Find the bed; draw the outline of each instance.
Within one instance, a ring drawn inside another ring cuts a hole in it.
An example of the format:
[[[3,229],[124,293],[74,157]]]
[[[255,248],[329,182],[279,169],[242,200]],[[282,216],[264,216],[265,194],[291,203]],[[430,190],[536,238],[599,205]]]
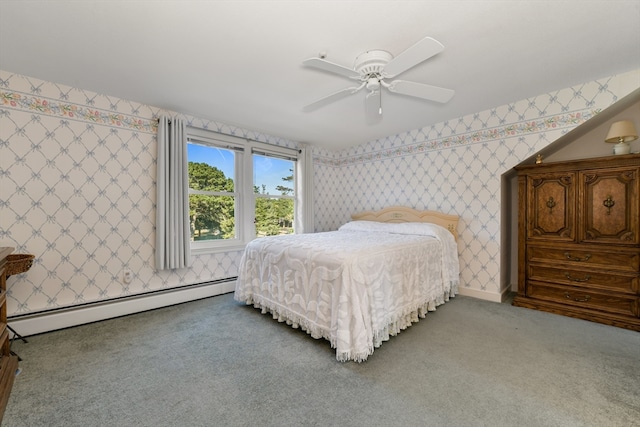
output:
[[[419,211],[404,207],[390,207],[383,210],[352,215],[352,221],[343,225],[336,231],[265,237],[254,240],[247,245],[241,259],[234,297],[237,301],[260,308],[263,314],[270,313],[277,320],[303,330],[316,339],[323,338],[329,341],[339,361],[365,361],[382,343],[417,321],[457,294],[459,278],[459,264],[456,240],[458,217],[431,211]]]

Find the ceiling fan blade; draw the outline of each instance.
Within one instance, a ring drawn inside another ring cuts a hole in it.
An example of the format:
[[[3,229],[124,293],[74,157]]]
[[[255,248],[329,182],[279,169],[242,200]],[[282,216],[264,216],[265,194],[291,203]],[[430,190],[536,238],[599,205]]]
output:
[[[382,71],[382,76],[390,78],[402,73],[420,63],[444,50],[444,46],[436,40],[430,37],[426,37],[421,40],[395,57],[386,64]]]
[[[329,61],[319,58],[311,58],[304,61],[303,62],[304,65],[316,68],[336,74],[342,75],[351,78],[358,79],[360,78],[360,74],[354,70],[338,64],[333,63]]]
[[[342,98],[356,93],[364,87],[366,83],[362,83],[359,87],[352,87],[341,90],[325,97],[319,99],[303,107],[304,112],[311,111]]]
[[[441,103],[446,103],[452,98],[456,91],[450,89],[408,81],[396,80],[388,84],[388,91],[396,93],[416,97]]]

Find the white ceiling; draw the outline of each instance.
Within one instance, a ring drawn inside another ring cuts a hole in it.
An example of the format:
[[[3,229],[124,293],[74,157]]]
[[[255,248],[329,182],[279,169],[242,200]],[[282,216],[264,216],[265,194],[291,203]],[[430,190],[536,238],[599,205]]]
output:
[[[640,69],[640,0],[432,1],[138,1],[34,1],[0,0],[0,69],[217,121],[222,123],[333,149],[346,147],[425,126],[626,71]],[[397,55],[427,35],[443,43],[446,50],[402,74],[398,78],[455,89],[454,99],[443,105],[383,91],[384,118],[379,124],[368,124],[364,114],[364,91],[313,111],[303,112],[302,107],[317,99],[353,85],[350,79],[302,66],[302,61],[325,51],[327,60],[352,68],[356,56],[370,49],[382,49]]]

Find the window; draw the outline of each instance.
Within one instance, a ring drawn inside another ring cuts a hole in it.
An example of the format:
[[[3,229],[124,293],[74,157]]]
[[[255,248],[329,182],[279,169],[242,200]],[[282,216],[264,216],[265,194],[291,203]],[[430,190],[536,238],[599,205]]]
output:
[[[283,158],[253,151],[253,175],[255,218],[255,236],[260,237],[283,234],[293,234],[295,190],[295,160],[288,158]]]
[[[296,150],[284,148],[201,130],[188,128],[188,142],[187,149],[189,180],[189,218],[191,234],[191,248],[194,253],[241,249],[249,241],[257,237],[293,233],[297,201],[296,186],[296,175],[300,173]]]
[[[231,149],[206,145],[195,141],[187,143],[189,183],[189,210],[191,237],[192,241],[236,239],[235,214],[236,207],[235,178],[235,151]]]

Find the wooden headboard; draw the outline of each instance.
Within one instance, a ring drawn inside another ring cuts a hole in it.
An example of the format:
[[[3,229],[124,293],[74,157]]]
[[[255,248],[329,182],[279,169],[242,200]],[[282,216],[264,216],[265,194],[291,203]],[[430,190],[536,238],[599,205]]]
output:
[[[413,222],[433,223],[443,227],[452,233],[457,242],[458,235],[457,229],[459,217],[455,215],[450,215],[428,210],[421,211],[406,207],[400,206],[388,207],[378,211],[369,211],[351,215],[353,220],[361,220],[392,223]]]

